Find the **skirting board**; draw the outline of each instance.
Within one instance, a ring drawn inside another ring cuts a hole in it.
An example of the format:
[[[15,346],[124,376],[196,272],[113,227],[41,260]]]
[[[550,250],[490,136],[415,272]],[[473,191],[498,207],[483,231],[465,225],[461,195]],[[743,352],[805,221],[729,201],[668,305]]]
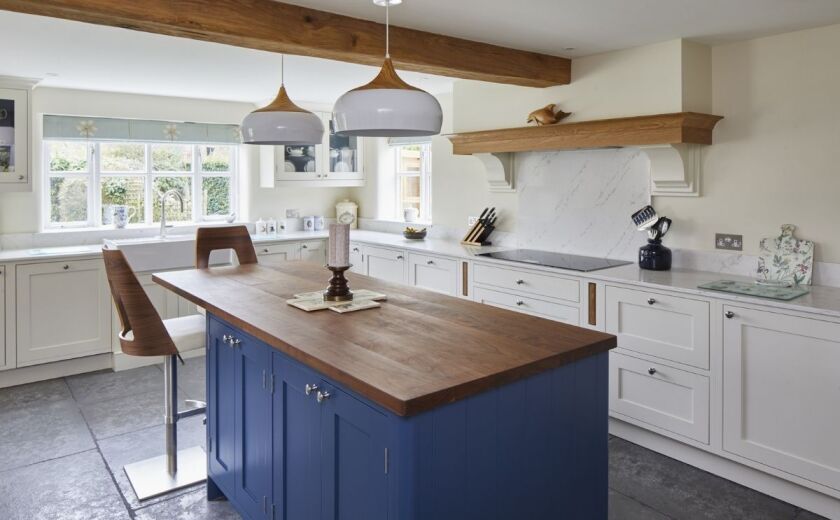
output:
[[[832,520],[840,520],[840,500],[834,498],[705,451],[701,450],[628,423],[611,417],[609,421],[609,431],[613,435],[721,477],[774,497]]]
[[[20,368],[0,371],[0,388],[15,386],[62,377],[112,368],[112,354],[107,353],[91,356]]]
[[[152,365],[163,363],[163,356],[133,356],[127,355],[121,352],[113,352],[113,368],[115,372]],[[204,356],[206,352],[205,349],[197,349],[181,353],[182,358],[186,359]]]

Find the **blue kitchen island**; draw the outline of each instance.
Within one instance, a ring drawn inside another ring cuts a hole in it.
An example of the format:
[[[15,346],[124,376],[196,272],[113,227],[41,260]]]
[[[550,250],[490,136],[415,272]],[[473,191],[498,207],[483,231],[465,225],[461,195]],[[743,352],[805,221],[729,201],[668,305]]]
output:
[[[276,269],[256,265],[161,273],[154,280],[207,310],[208,499],[226,497],[245,518],[294,520],[607,519],[608,470],[607,425],[608,350],[616,346],[613,336],[409,287],[385,283],[356,274],[350,280],[351,286],[387,293],[388,299],[381,308],[346,314],[325,311],[306,313],[284,303],[295,294],[323,288],[327,272],[322,267],[304,263],[292,263]]]

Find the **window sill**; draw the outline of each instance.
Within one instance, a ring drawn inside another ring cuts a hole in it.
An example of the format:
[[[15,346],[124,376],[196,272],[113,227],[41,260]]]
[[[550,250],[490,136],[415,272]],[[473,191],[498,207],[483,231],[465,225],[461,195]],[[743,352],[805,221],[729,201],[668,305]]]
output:
[[[91,234],[111,232],[133,234],[145,234],[154,231],[160,231],[160,224],[156,225],[130,225],[123,228],[118,228],[111,226],[89,227],[55,227],[45,228],[35,234],[46,235],[56,234],[55,235],[75,233]],[[230,223],[223,220],[214,220],[197,223],[179,223],[171,225],[167,225],[167,231],[177,235],[179,231],[190,231],[200,227],[218,227],[230,225],[249,225],[249,222],[241,221],[237,221]]]

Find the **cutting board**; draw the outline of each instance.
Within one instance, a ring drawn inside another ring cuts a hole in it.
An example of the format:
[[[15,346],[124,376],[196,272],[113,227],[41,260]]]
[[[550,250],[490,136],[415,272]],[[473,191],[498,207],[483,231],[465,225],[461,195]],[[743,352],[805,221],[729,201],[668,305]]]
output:
[[[815,245],[813,241],[797,239],[793,235],[795,225],[787,224],[782,226],[781,236],[765,238],[760,241],[760,248],[757,273],[760,280],[777,280],[790,282],[796,285],[810,285],[812,280],[814,251]]]

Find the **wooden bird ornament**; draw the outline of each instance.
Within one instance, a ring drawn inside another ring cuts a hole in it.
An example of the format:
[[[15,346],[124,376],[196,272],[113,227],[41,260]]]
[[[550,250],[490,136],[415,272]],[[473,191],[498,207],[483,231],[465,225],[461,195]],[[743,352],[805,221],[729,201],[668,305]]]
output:
[[[542,108],[534,111],[529,114],[527,121],[527,123],[535,123],[539,126],[555,124],[569,116],[570,114],[558,109],[555,113],[556,104],[550,104]]]

